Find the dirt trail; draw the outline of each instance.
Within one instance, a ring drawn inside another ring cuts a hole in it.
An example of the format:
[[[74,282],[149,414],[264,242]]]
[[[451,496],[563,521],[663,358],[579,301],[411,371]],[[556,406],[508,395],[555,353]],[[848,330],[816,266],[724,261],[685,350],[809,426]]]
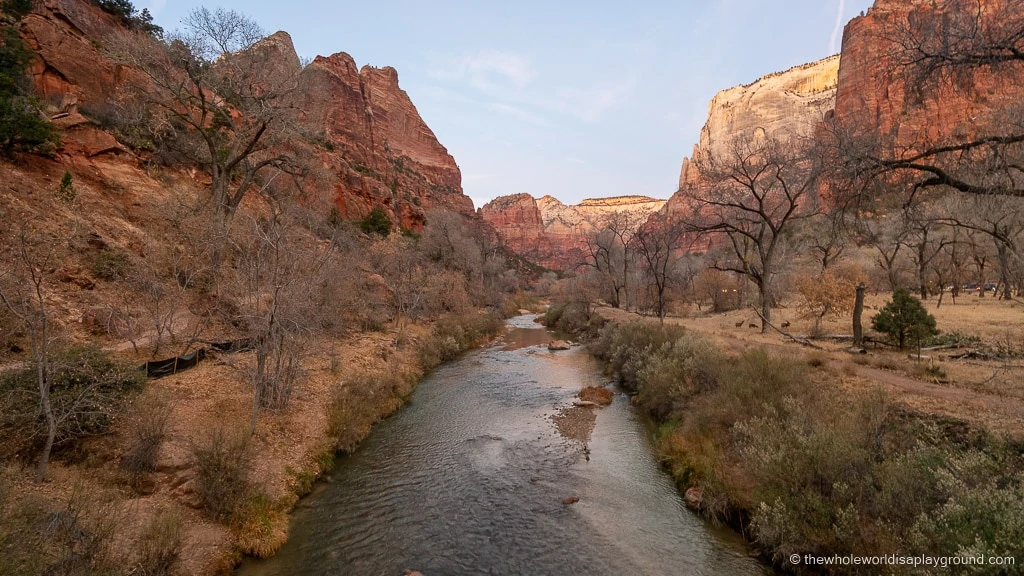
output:
[[[1024,438],[1024,401],[1016,397],[980,391],[954,384],[942,384],[927,382],[899,373],[871,366],[855,364],[848,352],[831,350],[823,353],[834,361],[849,362],[845,365],[856,377],[843,380],[852,388],[866,388],[881,385],[897,401],[924,412],[956,418],[981,425],[994,433],[1004,433]],[[685,318],[666,318],[665,322],[684,326],[709,338],[729,350],[738,351],[754,348],[764,348],[773,352],[803,358],[808,354],[807,349],[796,343],[782,340],[781,336],[739,331],[739,335],[725,335],[716,331],[711,333]],[[596,312],[608,319],[618,321],[639,320],[657,322],[656,318],[647,317],[617,309],[602,307]]]

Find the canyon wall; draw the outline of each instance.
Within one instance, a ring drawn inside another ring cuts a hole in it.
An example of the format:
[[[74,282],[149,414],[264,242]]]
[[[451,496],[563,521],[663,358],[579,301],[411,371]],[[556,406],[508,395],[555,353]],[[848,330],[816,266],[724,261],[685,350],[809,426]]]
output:
[[[818,124],[834,106],[841,58],[835,55],[816,62],[794,67],[786,71],[767,75],[751,83],[720,91],[711,101],[707,120],[701,131],[699,142],[694,148],[691,157],[684,158],[679,180],[679,189],[700,179],[699,165],[714,158],[726,158],[734,141],[738,139],[749,139],[766,136],[783,137],[806,137],[811,135]]]
[[[925,77],[915,73],[914,68],[901,62],[894,49],[904,40],[911,22],[920,29],[961,20],[969,27],[975,25],[979,7],[983,26],[998,27],[1015,0],[876,0],[872,8],[849,22],[844,30],[835,106],[835,117],[844,130],[870,138],[889,147],[891,153],[922,149],[948,140],[965,141],[982,131],[999,132],[1002,113],[1024,102],[1024,80],[1019,71],[1005,68],[996,73],[979,66],[962,76],[937,80],[937,76]]]
[[[288,143],[295,155],[311,165],[304,182],[306,190],[327,191],[343,218],[356,219],[365,216],[373,207],[382,206],[396,224],[409,229],[421,229],[428,210],[437,206],[472,215],[472,201],[462,193],[460,168],[421,117],[407,93],[400,88],[396,69],[365,66],[359,69],[347,53],[317,58],[303,70],[288,33],[277,32],[250,48],[267,70],[266,83],[298,76],[297,87],[289,102],[296,110],[300,131],[313,136]],[[146,86],[143,72],[113,62],[103,47],[124,30],[118,20],[87,0],[40,0],[20,24],[20,33],[37,57],[31,70],[37,93],[55,107],[59,127],[64,128],[64,148],[57,153],[66,155],[128,152],[110,134],[97,128],[105,107],[122,85]]]
[[[549,195],[536,199],[524,193],[496,198],[478,210],[481,217],[495,228],[501,241],[511,250],[533,262],[554,269],[571,269],[585,261],[587,238],[609,218],[617,216],[634,228],[643,223],[650,214],[662,209],[666,201],[643,196],[626,196],[584,200],[575,205],[567,205]]]

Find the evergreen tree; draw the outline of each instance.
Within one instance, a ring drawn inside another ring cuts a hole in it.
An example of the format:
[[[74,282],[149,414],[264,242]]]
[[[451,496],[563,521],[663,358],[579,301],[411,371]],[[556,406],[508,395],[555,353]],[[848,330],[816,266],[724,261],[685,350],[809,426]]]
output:
[[[935,318],[927,312],[920,301],[903,288],[897,288],[893,294],[892,300],[876,315],[872,319],[872,327],[879,332],[886,334],[897,343],[900,349],[904,349],[908,339],[918,343],[925,338],[938,334]]]
[[[59,142],[57,135],[53,127],[41,112],[42,104],[38,99],[29,95],[29,81],[26,71],[34,54],[25,47],[14,25],[31,9],[31,3],[24,0],[9,0],[0,4],[0,154],[11,156],[15,150],[35,150],[44,149]]]
[[[380,206],[373,208],[369,214],[359,222],[360,229],[367,234],[374,233],[384,236],[388,236],[391,232],[392,224],[386,213]]]

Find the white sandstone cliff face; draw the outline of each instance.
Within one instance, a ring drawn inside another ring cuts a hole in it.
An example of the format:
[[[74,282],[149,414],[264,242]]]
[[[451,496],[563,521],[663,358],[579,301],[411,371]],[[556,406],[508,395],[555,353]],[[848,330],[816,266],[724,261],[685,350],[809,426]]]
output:
[[[720,158],[728,153],[728,148],[736,138],[749,139],[767,136],[782,137],[809,136],[828,111],[834,109],[840,59],[839,54],[822,60],[764,76],[753,83],[721,91],[711,100],[707,122],[701,132],[699,144],[695,145],[691,158],[684,158],[678,187],[694,182],[700,177],[695,166],[712,158]]]

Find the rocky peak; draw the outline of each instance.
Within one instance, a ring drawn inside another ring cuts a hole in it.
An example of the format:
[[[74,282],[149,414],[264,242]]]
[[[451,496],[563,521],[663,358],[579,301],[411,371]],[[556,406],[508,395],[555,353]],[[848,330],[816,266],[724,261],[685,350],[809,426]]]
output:
[[[436,206],[472,214],[472,201],[462,193],[460,169],[418,113],[407,93],[399,87],[398,72],[392,67],[358,69],[352,57],[342,52],[328,57],[318,57],[303,70],[289,34],[280,30],[233,57],[254,58],[269,67],[253,86],[260,89],[286,88],[297,120],[313,138],[308,141],[296,139],[287,143],[294,153],[318,165],[307,178],[308,189],[328,192],[344,217],[360,218],[376,206],[383,207],[395,223],[414,230],[423,226],[426,211]],[[99,112],[121,84],[146,85],[142,72],[113,63],[101,50],[109,37],[125,32],[119,21],[88,0],[37,0],[32,13],[24,18],[19,29],[28,46],[38,54],[32,70],[36,92],[77,119],[65,128],[65,134],[88,134],[88,139],[78,147],[96,154],[118,149],[112,137],[73,113],[79,103]]]
[[[679,180],[679,188],[699,178],[693,167],[699,162],[724,155],[735,138],[752,138],[768,136],[787,137],[810,135],[826,113],[834,107],[841,56],[835,55],[815,62],[794,67],[787,70],[766,75],[751,83],[720,91],[711,101],[707,121],[701,131],[699,143],[695,147],[691,157],[684,159]]]

